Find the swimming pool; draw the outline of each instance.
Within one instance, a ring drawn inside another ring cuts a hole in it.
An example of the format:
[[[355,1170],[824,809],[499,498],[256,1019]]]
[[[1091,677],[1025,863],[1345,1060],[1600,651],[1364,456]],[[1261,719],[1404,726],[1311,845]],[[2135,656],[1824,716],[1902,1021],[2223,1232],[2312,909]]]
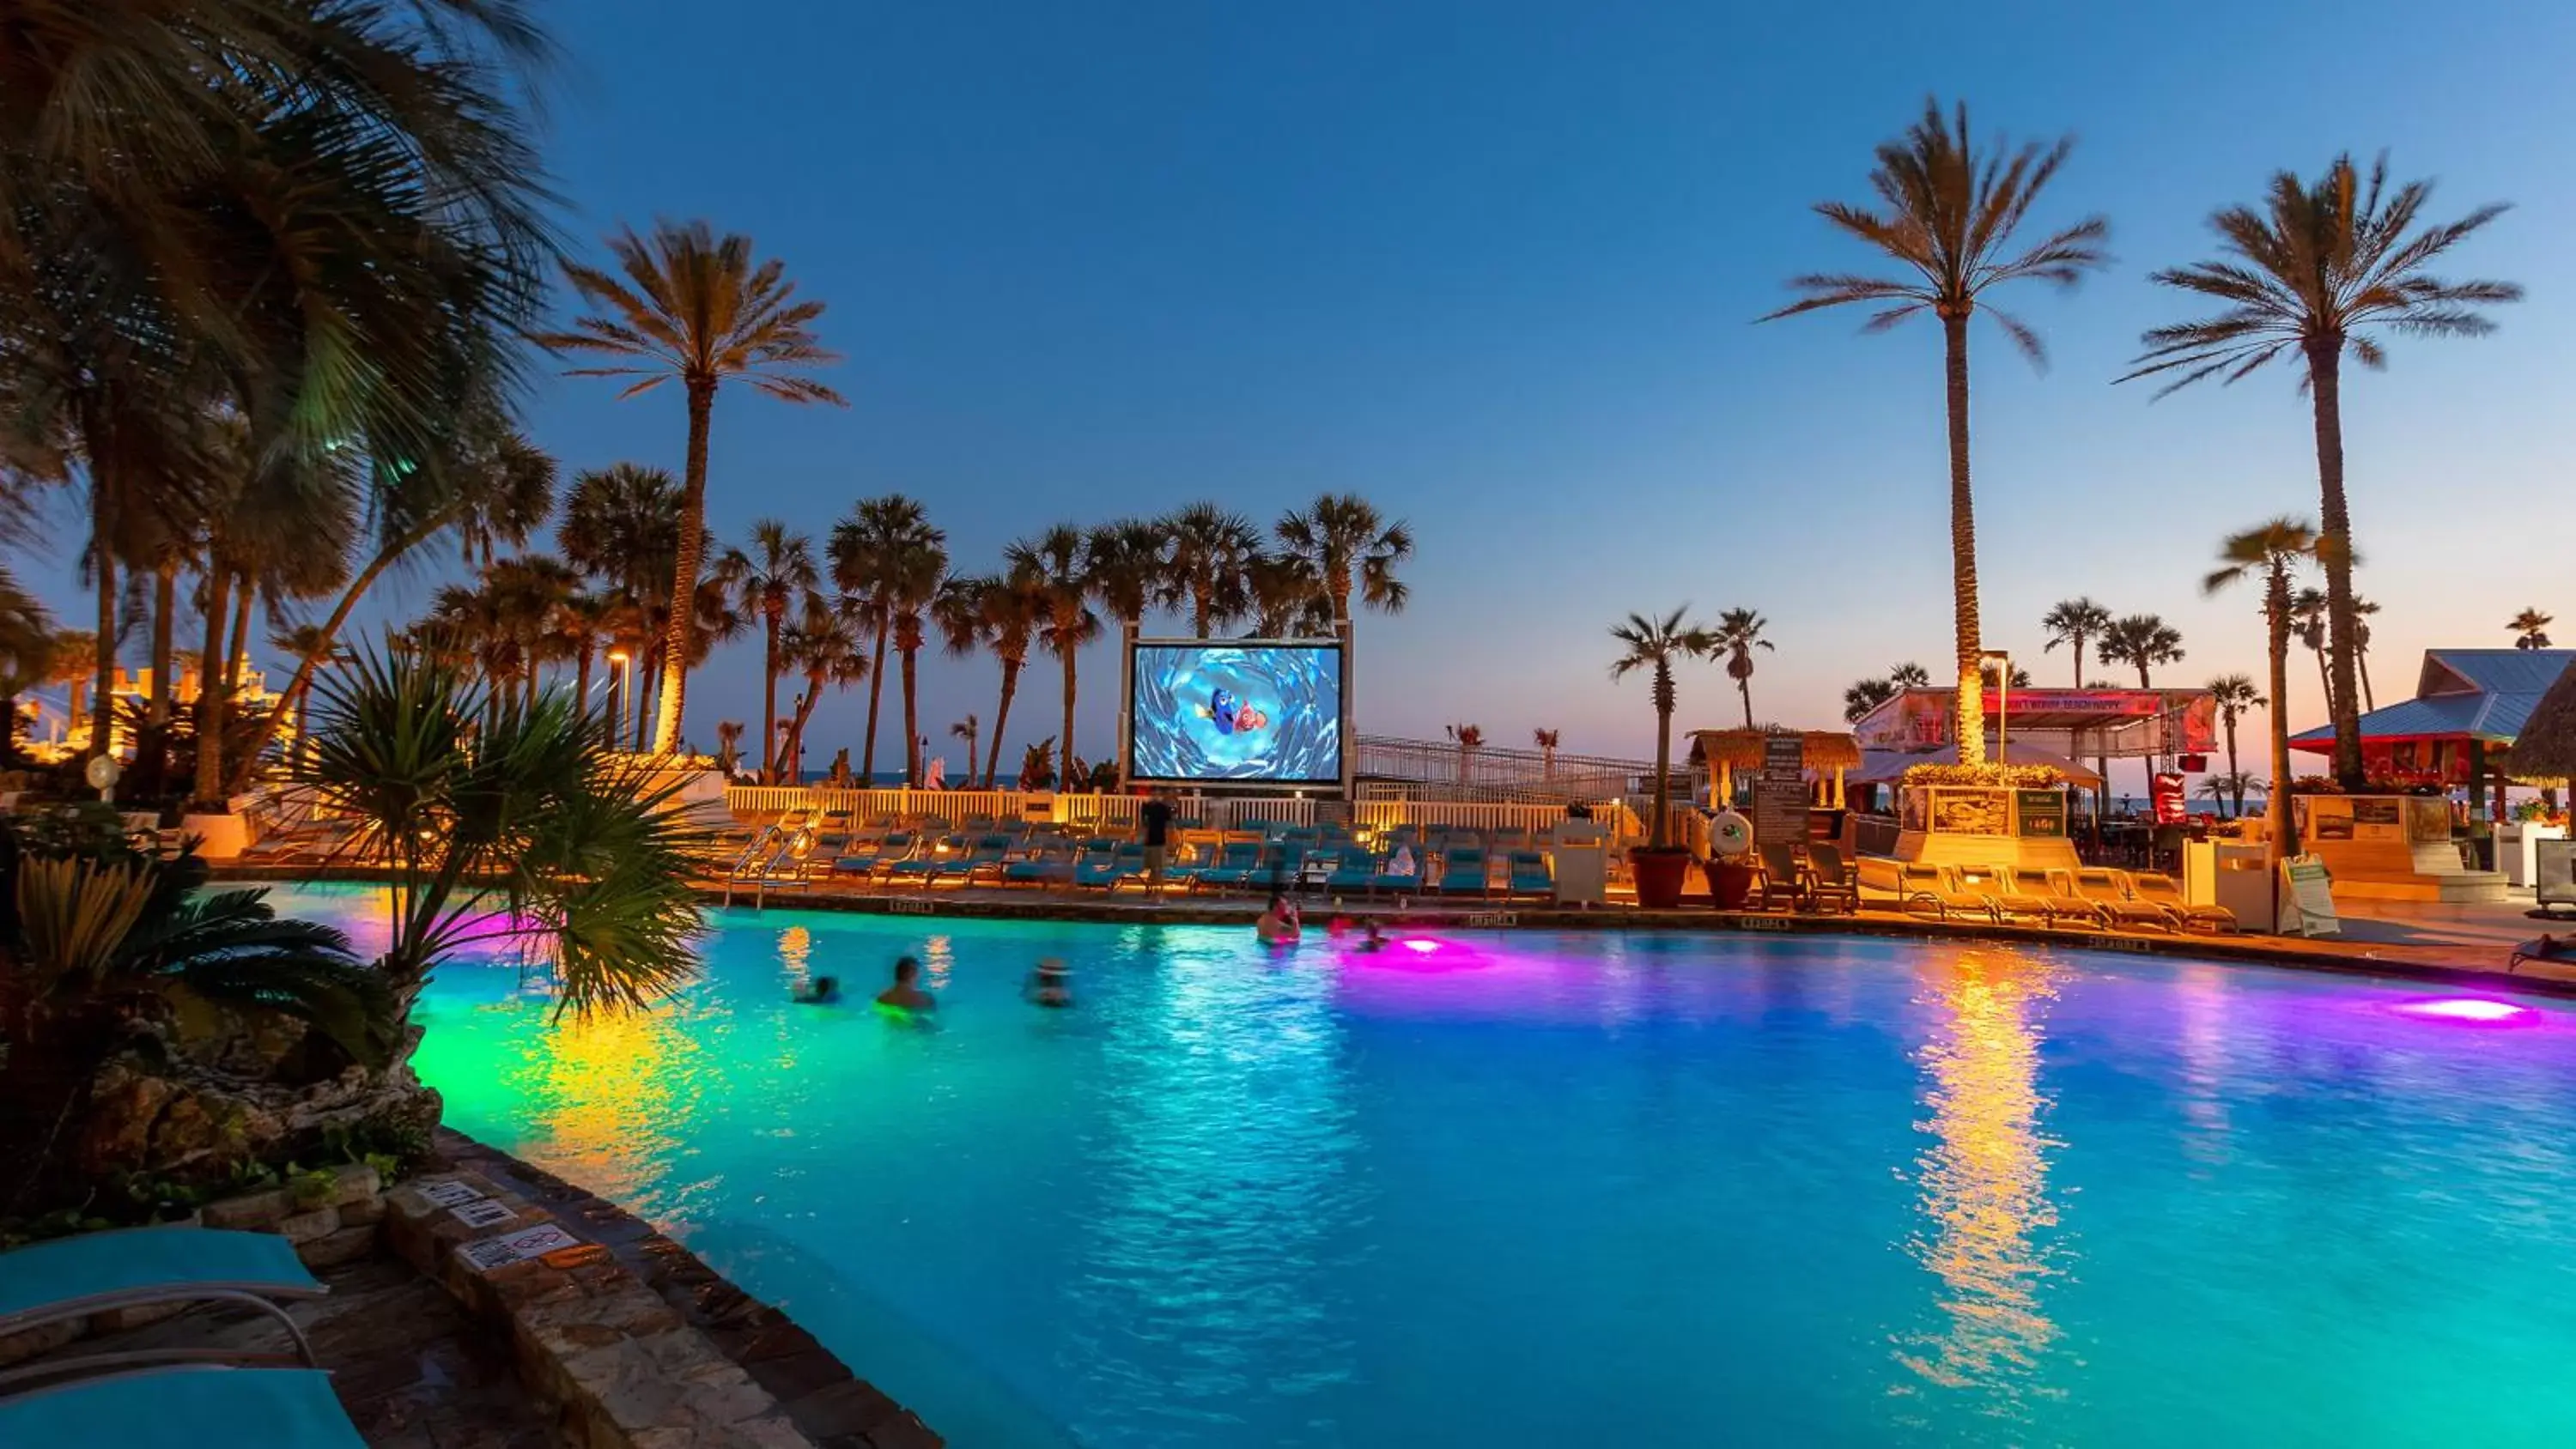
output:
[[[958,1444],[1144,1446],[1522,1444],[2565,1444],[2576,1412],[2576,1008],[2533,998],[2499,1021],[2421,986],[2153,957],[1868,939],[1596,934],[1455,935],[1365,956],[1320,941],[1274,957],[1241,931],[769,912],[720,916],[701,986],[653,1016],[553,1028],[511,965],[451,968],[425,996],[422,1066],[459,1128],[637,1208],[801,1322]],[[826,971],[868,991],[901,951],[921,953],[942,1003],[936,1030],[904,1029],[865,1009],[789,1006],[791,984]],[[1051,1013],[1021,1003],[1020,978],[1045,953],[1074,964],[1078,1006]],[[367,895],[320,887],[282,903],[366,929]]]

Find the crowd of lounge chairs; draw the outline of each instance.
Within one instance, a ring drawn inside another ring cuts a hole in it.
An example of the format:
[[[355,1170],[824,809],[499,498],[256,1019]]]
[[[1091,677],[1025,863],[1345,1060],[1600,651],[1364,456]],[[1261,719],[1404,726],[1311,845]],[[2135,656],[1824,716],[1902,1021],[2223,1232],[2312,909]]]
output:
[[[2157,872],[2120,870],[2104,867],[2034,870],[2005,866],[1964,866],[1873,860],[1864,862],[1863,883],[1869,893],[1908,912],[1942,919],[2175,934],[2187,931],[2232,932],[2240,927],[2233,913],[2221,906],[2190,903],[2172,877]]]
[[[1130,829],[1104,835],[1048,822],[881,815],[861,823],[846,812],[797,812],[741,825],[716,842],[710,873],[731,882],[775,891],[817,886],[897,892],[962,887],[1030,887],[1110,894],[1151,890],[1145,847]],[[1526,831],[1475,832],[1410,826],[1365,836],[1346,827],[1247,822],[1221,830],[1186,817],[1174,821],[1161,891],[1166,894],[1220,895],[1299,890],[1351,897],[1490,900],[1552,898],[1555,886],[1550,857]]]

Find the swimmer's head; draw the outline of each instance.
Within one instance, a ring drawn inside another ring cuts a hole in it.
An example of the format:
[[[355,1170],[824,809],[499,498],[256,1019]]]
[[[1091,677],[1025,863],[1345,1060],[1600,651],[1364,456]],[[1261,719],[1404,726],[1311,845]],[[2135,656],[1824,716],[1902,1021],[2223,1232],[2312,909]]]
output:
[[[830,994],[837,989],[837,978],[829,975],[814,977],[813,988],[815,994],[822,995]]]
[[[919,961],[913,956],[907,955],[899,958],[894,967],[894,979],[898,984],[909,983],[918,978],[921,969]]]

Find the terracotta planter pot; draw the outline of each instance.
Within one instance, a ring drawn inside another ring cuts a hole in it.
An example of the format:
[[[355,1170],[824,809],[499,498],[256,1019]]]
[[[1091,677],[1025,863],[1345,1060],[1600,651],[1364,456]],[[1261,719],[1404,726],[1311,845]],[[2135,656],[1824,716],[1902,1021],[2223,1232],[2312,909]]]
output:
[[[1678,906],[1691,861],[1690,853],[1683,849],[1640,847],[1631,850],[1629,857],[1639,906],[1646,909],[1667,910]]]
[[[1742,910],[1751,898],[1758,874],[1751,865],[1737,861],[1712,860],[1704,864],[1703,871],[1711,893],[1713,909],[1727,911]]]

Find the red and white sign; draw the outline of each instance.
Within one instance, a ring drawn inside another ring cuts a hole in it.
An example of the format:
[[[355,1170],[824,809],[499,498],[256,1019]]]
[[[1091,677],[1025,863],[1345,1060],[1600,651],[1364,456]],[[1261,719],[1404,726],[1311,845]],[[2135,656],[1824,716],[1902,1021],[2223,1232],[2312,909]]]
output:
[[[2151,798],[2156,822],[2160,825],[2177,825],[2186,823],[2187,814],[2185,790],[2186,778],[2182,773],[2168,771],[2154,774],[2151,784]]]

